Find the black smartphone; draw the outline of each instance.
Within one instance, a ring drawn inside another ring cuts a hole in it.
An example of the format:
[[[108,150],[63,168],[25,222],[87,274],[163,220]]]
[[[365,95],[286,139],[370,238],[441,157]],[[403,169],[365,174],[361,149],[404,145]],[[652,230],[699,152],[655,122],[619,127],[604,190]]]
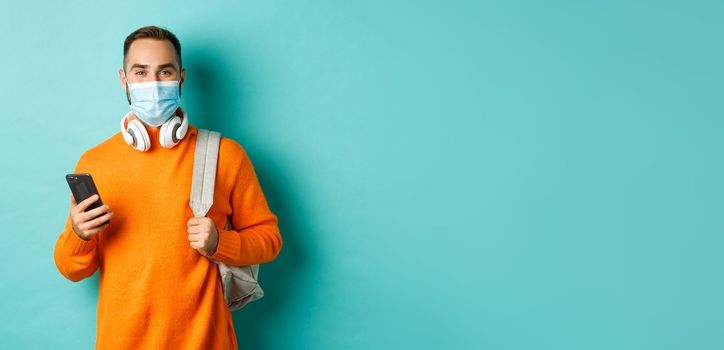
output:
[[[76,202],[79,203],[88,198],[94,194],[98,194],[98,200],[93,203],[85,210],[86,212],[92,209],[97,208],[103,205],[101,198],[92,177],[90,173],[77,173],[75,174],[67,174],[66,179],[72,193]],[[108,219],[104,224],[111,222]]]

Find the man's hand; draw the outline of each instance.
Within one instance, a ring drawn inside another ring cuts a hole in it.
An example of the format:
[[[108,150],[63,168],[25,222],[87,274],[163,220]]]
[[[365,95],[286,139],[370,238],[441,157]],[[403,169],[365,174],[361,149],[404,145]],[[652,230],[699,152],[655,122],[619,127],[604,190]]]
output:
[[[90,240],[93,236],[106,228],[110,224],[106,222],[114,215],[107,204],[104,205],[86,212],[85,211],[89,206],[98,200],[98,195],[95,194],[77,204],[74,197],[71,193],[71,206],[70,215],[74,232],[83,240]]]
[[[212,219],[208,217],[193,217],[187,221],[188,240],[190,241],[190,246],[198,251],[203,255],[209,256],[214,254],[217,247],[219,234]]]

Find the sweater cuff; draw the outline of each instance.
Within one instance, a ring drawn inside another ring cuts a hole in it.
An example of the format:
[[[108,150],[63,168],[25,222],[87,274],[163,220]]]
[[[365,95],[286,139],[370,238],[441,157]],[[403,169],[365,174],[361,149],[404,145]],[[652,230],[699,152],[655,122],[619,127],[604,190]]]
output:
[[[240,237],[238,232],[230,230],[221,229],[217,229],[219,236],[216,250],[213,255],[210,255],[209,258],[228,264],[238,259],[240,248]]]
[[[67,233],[67,237],[65,243],[66,249],[74,255],[79,255],[87,253],[95,248],[96,241],[92,238],[86,241],[81,238],[72,230]]]

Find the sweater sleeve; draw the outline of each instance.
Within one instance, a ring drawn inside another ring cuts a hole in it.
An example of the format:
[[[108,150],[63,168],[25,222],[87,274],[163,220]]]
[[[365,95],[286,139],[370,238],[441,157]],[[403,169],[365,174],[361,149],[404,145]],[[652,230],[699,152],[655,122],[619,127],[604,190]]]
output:
[[[230,193],[230,200],[232,209],[230,229],[218,228],[219,236],[216,251],[209,258],[231,265],[238,266],[251,265],[269,262],[277,257],[282,246],[282,240],[278,226],[277,216],[271,212],[266,200],[252,164],[246,152],[242,149],[242,154],[232,189]]]
[[[72,223],[70,214],[68,214],[64,228],[56,240],[54,251],[54,258],[56,266],[61,274],[73,282],[77,282],[92,275],[98,269],[99,265],[97,248],[98,246],[97,235],[94,235],[90,240],[85,240],[79,237],[72,228]],[[74,172],[79,172],[80,159]]]

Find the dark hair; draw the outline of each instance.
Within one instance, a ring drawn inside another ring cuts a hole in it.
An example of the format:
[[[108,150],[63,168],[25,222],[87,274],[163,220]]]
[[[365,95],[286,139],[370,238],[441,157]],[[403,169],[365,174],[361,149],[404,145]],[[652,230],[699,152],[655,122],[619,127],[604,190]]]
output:
[[[181,61],[181,46],[179,41],[175,35],[167,29],[155,26],[145,26],[136,30],[127,36],[124,42],[123,55],[123,66],[124,72],[126,67],[126,57],[131,44],[136,40],[146,38],[162,40],[167,40],[174,46],[179,64],[178,70],[182,68]]]

